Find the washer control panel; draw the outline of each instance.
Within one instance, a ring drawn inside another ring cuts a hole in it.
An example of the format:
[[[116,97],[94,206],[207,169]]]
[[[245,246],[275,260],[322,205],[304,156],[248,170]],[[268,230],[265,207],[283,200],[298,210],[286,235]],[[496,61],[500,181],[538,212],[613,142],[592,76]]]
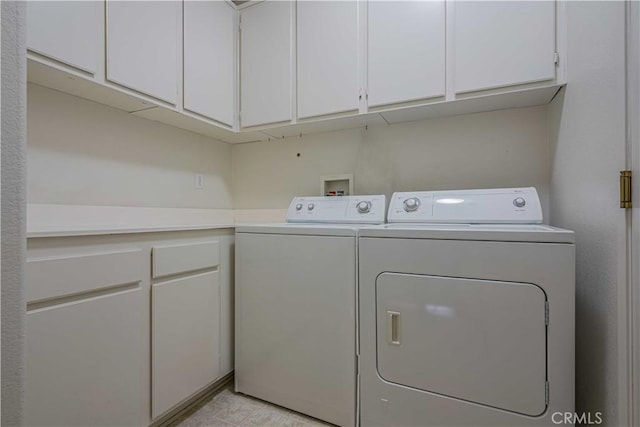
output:
[[[397,192],[393,194],[389,205],[388,222],[413,223],[512,223],[533,224],[542,223],[543,219],[541,205],[536,189],[532,187],[521,188],[438,191],[404,192]]]
[[[386,197],[382,195],[365,196],[313,197],[296,197],[292,201],[287,212],[286,221],[292,223],[339,223],[350,224],[354,223],[371,224],[381,224],[385,222],[386,204]]]

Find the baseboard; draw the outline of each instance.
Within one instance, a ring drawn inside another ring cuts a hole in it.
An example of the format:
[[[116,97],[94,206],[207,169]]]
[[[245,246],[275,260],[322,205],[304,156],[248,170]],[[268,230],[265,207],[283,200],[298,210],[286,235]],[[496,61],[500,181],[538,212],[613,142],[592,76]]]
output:
[[[185,414],[205,401],[218,392],[233,380],[234,376],[234,371],[228,374],[209,386],[189,398],[185,401],[181,403],[159,418],[151,423],[149,427],[168,427],[174,425],[176,421],[180,420]]]

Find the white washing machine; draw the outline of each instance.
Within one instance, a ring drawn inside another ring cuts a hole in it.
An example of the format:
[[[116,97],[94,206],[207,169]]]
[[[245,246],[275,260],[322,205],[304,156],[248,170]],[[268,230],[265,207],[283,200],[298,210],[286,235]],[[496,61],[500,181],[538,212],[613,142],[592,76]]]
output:
[[[286,224],[240,225],[236,227],[235,370],[235,390],[341,426],[352,426],[356,424],[357,289],[357,236],[359,224],[382,224],[385,218],[385,196],[301,197],[293,200],[288,210]]]
[[[542,212],[535,188],[483,190],[395,193],[390,202],[387,225],[361,230],[359,237],[360,417],[362,426],[551,426],[554,412],[574,412],[574,232],[542,225]]]

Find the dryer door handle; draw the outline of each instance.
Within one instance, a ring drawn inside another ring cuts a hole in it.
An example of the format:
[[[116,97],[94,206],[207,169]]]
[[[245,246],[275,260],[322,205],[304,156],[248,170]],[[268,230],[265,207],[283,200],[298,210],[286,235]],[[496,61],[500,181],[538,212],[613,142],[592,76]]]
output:
[[[387,340],[388,344],[393,345],[401,345],[400,336],[401,318],[399,312],[391,311],[386,311],[387,319]]]

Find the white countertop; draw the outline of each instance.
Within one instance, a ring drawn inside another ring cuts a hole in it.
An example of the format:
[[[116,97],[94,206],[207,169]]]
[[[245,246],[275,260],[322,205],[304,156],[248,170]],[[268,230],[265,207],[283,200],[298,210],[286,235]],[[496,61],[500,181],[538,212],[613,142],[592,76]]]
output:
[[[222,209],[198,209],[131,207],[106,206],[70,205],[27,204],[27,238],[78,236],[175,231],[234,228],[236,223],[272,222],[283,221],[286,213],[286,209],[246,209],[242,210]]]

